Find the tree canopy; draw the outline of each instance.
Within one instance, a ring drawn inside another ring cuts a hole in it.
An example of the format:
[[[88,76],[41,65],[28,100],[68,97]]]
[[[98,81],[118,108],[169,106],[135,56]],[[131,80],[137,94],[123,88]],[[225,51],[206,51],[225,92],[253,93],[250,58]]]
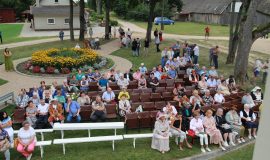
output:
[[[14,8],[17,16],[20,16],[23,11],[31,9],[29,7],[29,6],[34,4],[35,2],[35,0],[0,0],[0,8]]]

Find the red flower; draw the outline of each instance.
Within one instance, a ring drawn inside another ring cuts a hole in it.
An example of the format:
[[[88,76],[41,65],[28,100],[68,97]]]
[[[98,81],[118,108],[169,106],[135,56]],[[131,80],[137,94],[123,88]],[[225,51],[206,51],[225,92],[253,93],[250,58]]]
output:
[[[55,69],[56,68],[50,66],[46,68],[46,73],[51,74],[53,74]]]
[[[62,74],[69,74],[71,71],[67,68],[62,68],[61,71]]]
[[[40,67],[38,66],[34,66],[32,72],[35,73],[40,73]]]

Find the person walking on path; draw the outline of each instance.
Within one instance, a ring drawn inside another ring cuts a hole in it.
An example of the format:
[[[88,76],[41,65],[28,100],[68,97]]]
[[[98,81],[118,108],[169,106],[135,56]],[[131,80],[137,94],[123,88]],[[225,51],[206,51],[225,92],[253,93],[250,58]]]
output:
[[[213,62],[216,69],[218,69],[218,56],[220,52],[219,47],[220,46],[216,46],[213,51],[213,55],[212,59],[213,57]]]
[[[146,37],[145,39],[144,44],[144,56],[146,57],[148,55],[149,47],[149,41]]]
[[[8,71],[13,71],[14,69],[12,58],[12,54],[9,50],[8,48],[5,48],[3,55],[4,55],[5,66],[5,70]]]
[[[60,40],[63,41],[64,35],[64,34],[63,30],[60,30],[59,35]]]
[[[93,30],[91,26],[89,29],[89,35],[92,40],[93,33]]]
[[[210,35],[210,28],[207,26],[205,29],[205,40],[208,40]]]
[[[193,50],[194,51],[194,55],[193,64],[198,64],[199,52],[199,46],[196,44],[193,45],[195,46]]]
[[[1,45],[3,43],[2,36],[2,31],[0,31],[0,37]]]

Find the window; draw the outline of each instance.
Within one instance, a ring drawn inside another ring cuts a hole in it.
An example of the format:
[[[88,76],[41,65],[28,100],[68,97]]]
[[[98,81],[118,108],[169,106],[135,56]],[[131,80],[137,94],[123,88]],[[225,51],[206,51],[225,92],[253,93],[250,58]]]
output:
[[[48,18],[47,20],[47,24],[55,24],[55,18]]]
[[[69,24],[69,18],[65,18],[67,19],[64,19],[64,24]]]
[[[59,1],[60,0],[55,0],[55,3],[58,3]]]

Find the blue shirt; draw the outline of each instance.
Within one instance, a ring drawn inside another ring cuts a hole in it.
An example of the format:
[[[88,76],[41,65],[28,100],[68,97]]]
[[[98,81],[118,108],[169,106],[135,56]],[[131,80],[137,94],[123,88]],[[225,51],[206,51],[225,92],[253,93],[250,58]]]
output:
[[[159,81],[161,78],[161,73],[159,71],[155,71],[154,74],[154,75]]]
[[[176,71],[174,70],[169,70],[167,74],[168,74],[168,76],[172,77],[170,78],[175,78],[176,76]]]
[[[101,87],[106,87],[108,83],[108,80],[103,78],[98,81],[100,82],[98,82]]]
[[[148,70],[147,69],[144,65],[143,67],[139,67],[140,72],[143,74],[146,74],[144,73]]]
[[[72,101],[69,107],[69,114],[73,115],[76,114],[77,114],[77,113],[80,108],[80,106],[78,102],[74,101]],[[67,106],[67,102],[65,105],[65,109]]]

